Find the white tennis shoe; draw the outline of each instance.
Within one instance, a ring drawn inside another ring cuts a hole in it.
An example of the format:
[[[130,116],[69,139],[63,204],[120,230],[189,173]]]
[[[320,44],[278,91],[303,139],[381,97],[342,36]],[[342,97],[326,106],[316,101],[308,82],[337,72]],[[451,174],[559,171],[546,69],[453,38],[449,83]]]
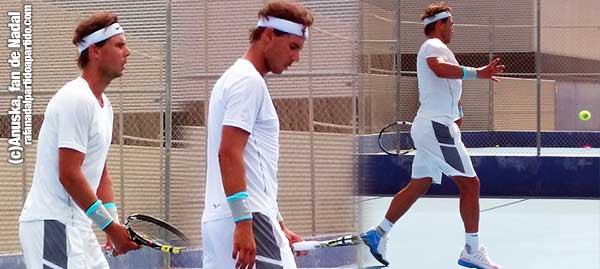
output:
[[[470,268],[485,269],[501,269],[502,267],[492,261],[489,257],[486,249],[481,244],[479,250],[475,250],[470,253],[465,249],[461,253],[458,262],[459,265]]]

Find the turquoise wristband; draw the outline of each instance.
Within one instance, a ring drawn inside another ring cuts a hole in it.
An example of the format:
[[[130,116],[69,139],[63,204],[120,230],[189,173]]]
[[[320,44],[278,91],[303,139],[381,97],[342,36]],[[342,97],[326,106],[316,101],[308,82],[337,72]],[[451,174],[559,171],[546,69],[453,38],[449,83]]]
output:
[[[228,203],[229,202],[234,201],[240,199],[244,199],[249,197],[248,193],[244,191],[233,194],[227,198]]]
[[[477,78],[477,72],[476,68],[472,67],[468,67],[462,66],[461,67],[463,74],[461,80],[476,80]]]
[[[116,211],[117,207],[114,203],[111,202],[103,204],[106,209],[115,209]]]
[[[87,209],[85,213],[88,217],[92,215],[97,209],[101,204],[102,206],[102,202],[101,200],[97,200]]]
[[[235,218],[233,219],[234,223],[235,223],[245,220],[253,219],[252,215],[250,214],[251,215],[246,215],[241,217]]]
[[[98,200],[92,204],[86,211],[86,215],[94,222],[99,229],[103,231],[114,221],[112,217],[105,207],[102,204],[102,200]]]
[[[233,221],[236,223],[241,221],[246,220],[252,219],[252,214],[248,204],[248,198],[249,196],[247,192],[243,191],[244,192],[239,192],[228,197],[227,196],[227,201],[230,207],[232,214]]]

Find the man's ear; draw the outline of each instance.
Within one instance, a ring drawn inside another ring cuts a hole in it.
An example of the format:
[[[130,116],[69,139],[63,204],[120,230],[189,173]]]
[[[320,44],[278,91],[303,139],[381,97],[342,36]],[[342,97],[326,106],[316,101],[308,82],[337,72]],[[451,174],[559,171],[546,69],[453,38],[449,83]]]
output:
[[[273,39],[275,33],[274,32],[273,28],[268,27],[266,28],[265,29],[263,33],[264,38],[266,38],[265,41],[269,41]]]
[[[88,47],[88,56],[90,60],[98,58],[100,53],[100,47],[99,47],[94,44],[93,44]]]

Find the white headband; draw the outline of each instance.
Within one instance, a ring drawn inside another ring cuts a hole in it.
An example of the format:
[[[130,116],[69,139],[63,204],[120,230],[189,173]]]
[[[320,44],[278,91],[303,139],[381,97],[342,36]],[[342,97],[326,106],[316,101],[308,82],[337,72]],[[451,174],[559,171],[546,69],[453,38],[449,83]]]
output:
[[[443,11],[445,12],[441,12],[434,15],[436,16],[426,18],[423,20],[423,24],[426,25],[437,21],[443,19],[447,18],[451,16],[453,16],[447,11]]]
[[[111,37],[125,32],[123,29],[117,22],[105,28],[100,29],[84,37],[78,45],[79,53],[83,52],[86,49],[91,45],[105,40]]]
[[[278,30],[301,37],[308,40],[309,32],[307,27],[301,24],[293,22],[288,20],[282,19],[275,17],[269,16],[265,18],[261,17],[257,23],[257,27],[270,27]]]

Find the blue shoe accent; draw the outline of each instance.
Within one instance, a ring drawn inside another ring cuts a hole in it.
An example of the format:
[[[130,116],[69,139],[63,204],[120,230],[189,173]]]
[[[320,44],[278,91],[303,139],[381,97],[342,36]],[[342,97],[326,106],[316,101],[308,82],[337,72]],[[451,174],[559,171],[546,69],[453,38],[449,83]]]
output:
[[[361,237],[364,243],[369,247],[370,251],[374,258],[387,267],[390,263],[384,259],[382,254],[378,252],[378,248],[382,238],[376,230],[377,229],[371,229],[361,235]]]
[[[458,262],[458,264],[465,267],[471,268],[484,269],[482,268],[477,266],[471,263],[464,261],[461,259],[459,259]]]

